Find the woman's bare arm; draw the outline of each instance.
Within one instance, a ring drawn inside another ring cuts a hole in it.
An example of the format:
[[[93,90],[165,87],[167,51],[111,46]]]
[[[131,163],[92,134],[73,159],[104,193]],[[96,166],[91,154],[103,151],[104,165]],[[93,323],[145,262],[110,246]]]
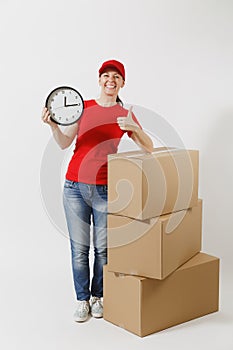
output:
[[[61,131],[60,127],[56,123],[51,120],[49,112],[45,107],[42,112],[42,121],[50,125],[54,138],[57,143],[60,147],[61,149],[65,149],[69,147],[77,134],[78,130],[78,124],[80,123],[76,122],[76,123],[66,127],[65,131]]]

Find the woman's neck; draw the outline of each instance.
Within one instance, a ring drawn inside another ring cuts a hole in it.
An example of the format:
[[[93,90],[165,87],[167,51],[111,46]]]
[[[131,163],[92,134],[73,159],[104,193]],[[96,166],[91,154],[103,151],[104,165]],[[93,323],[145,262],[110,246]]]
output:
[[[107,96],[100,96],[100,97],[96,99],[96,101],[99,105],[108,107],[109,106],[113,106],[117,104],[115,96],[114,97],[110,96],[109,97]]]

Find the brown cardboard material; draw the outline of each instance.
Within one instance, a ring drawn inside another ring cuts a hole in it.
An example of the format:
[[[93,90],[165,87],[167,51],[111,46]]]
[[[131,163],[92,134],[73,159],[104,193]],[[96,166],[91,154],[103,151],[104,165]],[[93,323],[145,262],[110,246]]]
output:
[[[219,289],[219,259],[204,253],[199,253],[191,259],[164,280],[158,280],[129,275],[123,275],[108,271],[108,265],[104,265],[104,319],[129,331],[142,337],[147,335],[182,323],[210,313],[218,311]]]
[[[136,151],[113,154],[108,156],[108,212],[114,214],[131,217],[142,220],[177,211],[190,208],[197,205],[198,195],[198,151],[194,150],[159,148],[155,148],[151,154],[140,151]]]
[[[111,271],[159,279],[163,279],[201,250],[202,232],[202,201],[200,198],[197,206],[189,209],[142,221],[126,217],[108,214],[108,267]]]

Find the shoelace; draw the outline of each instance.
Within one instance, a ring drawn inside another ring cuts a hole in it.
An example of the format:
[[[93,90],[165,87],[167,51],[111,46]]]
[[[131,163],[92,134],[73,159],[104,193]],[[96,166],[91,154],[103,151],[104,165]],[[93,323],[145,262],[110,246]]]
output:
[[[102,303],[100,298],[96,297],[93,297],[92,300],[92,305],[95,304],[99,305],[98,306],[102,307]]]
[[[88,309],[88,304],[87,303],[83,301],[79,301],[79,308],[80,312],[86,311],[87,310],[88,312],[89,307]]]

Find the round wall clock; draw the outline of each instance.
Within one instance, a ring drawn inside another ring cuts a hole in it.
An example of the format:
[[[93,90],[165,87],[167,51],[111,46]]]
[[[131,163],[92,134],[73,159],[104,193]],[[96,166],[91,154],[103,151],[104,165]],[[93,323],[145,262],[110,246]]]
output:
[[[81,116],[83,112],[84,108],[84,102],[82,97],[79,92],[75,89],[71,87],[66,86],[62,86],[54,89],[47,97],[45,105],[50,113],[51,119],[56,123],[62,125],[70,125],[75,123]]]

